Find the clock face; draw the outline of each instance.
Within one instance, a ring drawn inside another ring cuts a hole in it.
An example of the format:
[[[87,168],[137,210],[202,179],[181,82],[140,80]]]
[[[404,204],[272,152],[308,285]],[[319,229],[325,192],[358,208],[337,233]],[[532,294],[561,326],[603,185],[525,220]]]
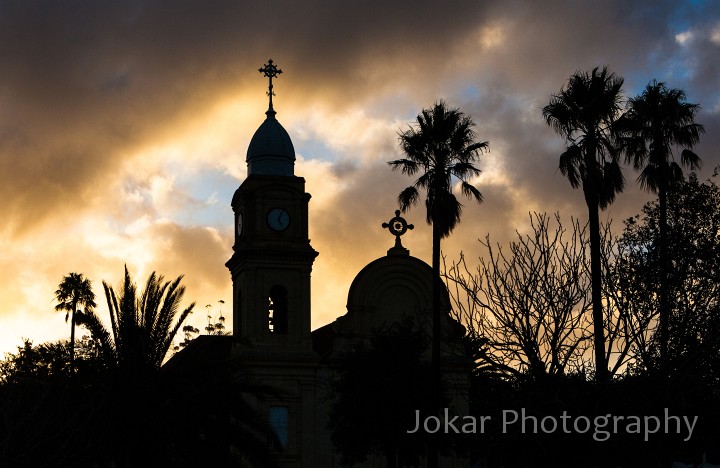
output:
[[[267,217],[267,222],[270,228],[274,230],[279,231],[285,230],[288,226],[290,222],[290,218],[288,212],[281,208],[276,208],[269,211]]]
[[[242,235],[243,231],[243,217],[242,213],[238,213],[237,219],[236,232],[238,236]]]

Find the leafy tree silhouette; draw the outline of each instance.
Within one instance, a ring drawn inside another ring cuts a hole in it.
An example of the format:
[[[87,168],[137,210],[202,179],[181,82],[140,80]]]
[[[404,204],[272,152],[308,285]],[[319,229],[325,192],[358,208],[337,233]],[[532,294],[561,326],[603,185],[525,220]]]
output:
[[[343,464],[351,465],[365,461],[370,453],[377,453],[385,456],[388,467],[419,466],[420,458],[425,454],[427,437],[424,441],[421,433],[407,434],[415,425],[415,410],[420,410],[423,418],[435,412],[431,403],[432,377],[425,355],[429,345],[426,334],[415,329],[408,320],[376,331],[373,337],[366,342],[357,343],[340,357],[336,364],[340,376],[331,384],[331,409],[329,415],[329,426],[334,444],[341,454]]]
[[[0,466],[17,468],[45,466],[89,467],[101,450],[106,432],[103,428],[107,423],[104,419],[105,398],[103,392],[98,391],[97,383],[102,380],[104,368],[92,344],[87,340],[83,340],[75,345],[78,354],[71,374],[69,360],[71,346],[68,340],[37,345],[25,340],[15,353],[7,353],[0,365]]]
[[[692,172],[688,179],[674,182],[673,196],[667,199],[667,261],[674,267],[667,272],[665,285],[658,282],[659,266],[664,261],[660,249],[660,212],[659,201],[646,203],[641,214],[625,221],[625,229],[619,243],[620,259],[616,274],[621,281],[622,294],[633,299],[634,313],[651,316],[657,319],[660,290],[664,289],[669,312],[668,323],[667,366],[671,384],[679,384],[694,375],[716,386],[720,379],[720,275],[720,239],[717,235],[720,225],[720,188],[713,182],[700,183]],[[662,332],[656,321],[647,341],[637,343],[638,363],[634,372],[638,374],[655,373],[662,356]]]

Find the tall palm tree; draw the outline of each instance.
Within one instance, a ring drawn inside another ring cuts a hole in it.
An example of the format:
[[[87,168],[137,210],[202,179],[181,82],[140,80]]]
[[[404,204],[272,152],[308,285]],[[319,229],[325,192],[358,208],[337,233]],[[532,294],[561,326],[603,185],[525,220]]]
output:
[[[595,67],[591,72],[575,72],[558,94],[552,96],[549,103],[541,111],[548,125],[566,140],[568,147],[560,156],[559,169],[569,180],[573,188],[582,187],[589,214],[592,300],[593,309],[594,347],[596,367],[596,381],[605,382],[608,377],[601,292],[601,260],[599,210],[604,209],[614,201],[615,197],[625,186],[619,162],[613,126],[619,115],[621,108],[623,79],[604,68]]]
[[[74,369],[75,328],[76,319],[75,315],[81,305],[87,312],[91,312],[94,307],[96,307],[95,298],[90,280],[86,278],[80,273],[70,273],[64,276],[58,288],[55,292],[55,297],[58,303],[55,307],[55,311],[66,311],[65,321],[67,322],[69,318],[71,323],[70,354],[70,370]]]
[[[433,394],[434,406],[439,408],[440,394],[440,360],[441,294],[443,286],[440,277],[440,261],[441,239],[448,236],[460,222],[462,206],[453,193],[453,182],[459,181],[462,194],[481,203],[483,198],[479,190],[467,181],[473,176],[477,176],[481,171],[473,165],[481,153],[488,150],[489,142],[477,142],[472,119],[455,108],[449,108],[441,100],[431,108],[423,110],[417,117],[417,124],[400,134],[400,145],[406,157],[388,163],[392,168],[410,176],[421,174],[413,184],[402,191],[397,198],[403,213],[420,200],[420,190],[426,191],[426,222],[432,226],[432,270],[433,274],[432,315],[432,363],[435,388]]]
[[[104,290],[110,314],[111,334],[93,311],[82,315],[82,322],[100,342],[103,355],[109,366],[117,368],[136,378],[158,370],[162,364],[172,344],[174,338],[193,309],[195,302],[180,312],[179,308],[186,288],[180,285],[183,275],[172,281],[164,281],[164,277],[154,272],[150,274],[142,294],[139,294],[125,266],[125,275],[121,290],[117,295],[113,288],[103,281]]]
[[[660,364],[660,374],[666,377],[668,370],[668,358],[667,353],[668,343],[669,309],[667,276],[669,268],[668,255],[667,197],[672,194],[675,184],[684,179],[681,165],[693,170],[699,169],[701,162],[700,157],[691,150],[699,141],[700,134],[704,133],[704,127],[694,121],[699,105],[685,102],[686,96],[684,91],[679,89],[669,89],[664,83],[653,80],[645,89],[641,95],[629,100],[626,114],[618,121],[618,126],[623,135],[623,147],[627,160],[636,170],[641,170],[638,181],[642,188],[658,195],[659,211],[659,236],[658,253],[660,261],[659,272]],[[680,154],[680,164],[674,160],[673,146],[685,147]]]

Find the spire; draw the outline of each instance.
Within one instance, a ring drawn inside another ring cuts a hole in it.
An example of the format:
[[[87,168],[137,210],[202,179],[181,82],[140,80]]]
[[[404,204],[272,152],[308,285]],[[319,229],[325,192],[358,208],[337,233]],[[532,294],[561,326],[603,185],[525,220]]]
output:
[[[389,222],[381,224],[383,228],[387,228],[391,234],[395,236],[395,246],[388,250],[388,255],[409,255],[409,250],[403,247],[401,241],[400,237],[410,230],[414,229],[414,224],[408,224],[404,218],[400,216],[400,210],[395,210],[395,217],[391,218]]]
[[[282,70],[278,68],[274,64],[272,59],[269,59],[268,63],[258,70],[261,74],[269,79],[269,85],[268,89],[267,94],[269,98],[269,107],[266,113],[269,117],[275,116],[275,112],[273,108],[273,101],[272,99],[274,95],[273,86],[272,80],[280,74],[282,74]]]
[[[268,63],[258,70],[263,76],[269,78],[268,87],[269,107],[266,113],[267,117],[254,134],[247,151],[248,175],[256,174],[261,175],[294,176],[294,168],[295,154],[292,142],[287,132],[275,117],[276,113],[273,108],[273,81],[281,72],[270,58]]]

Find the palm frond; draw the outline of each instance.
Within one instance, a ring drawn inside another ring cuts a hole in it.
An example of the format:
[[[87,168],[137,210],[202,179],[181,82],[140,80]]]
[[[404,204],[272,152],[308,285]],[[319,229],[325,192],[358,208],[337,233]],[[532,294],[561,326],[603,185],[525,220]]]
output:
[[[479,203],[481,203],[484,201],[483,196],[479,190],[474,186],[464,181],[461,181],[461,190],[464,195],[469,198],[474,199]]]
[[[689,149],[683,149],[681,153],[681,161],[683,166],[687,167],[692,170],[699,170],[702,166],[702,161],[700,157],[695,153]]]
[[[141,375],[155,371],[163,364],[173,340],[194,307],[194,302],[178,316],[178,311],[186,288],[181,285],[182,275],[172,281],[165,281],[164,277],[154,272],[150,274],[140,295],[126,267],[121,292],[119,296],[107,283],[103,282],[104,289],[111,320],[113,349],[117,365],[132,375]],[[98,338],[109,340],[109,332],[105,338],[101,327],[91,324]]]
[[[399,160],[389,161],[388,163],[393,171],[399,171],[404,174],[412,176],[420,170],[421,166],[418,162],[410,159],[401,159]]]
[[[544,107],[541,112],[547,124],[560,135],[567,140],[571,140],[574,126],[574,119],[572,109],[565,101],[563,91],[560,94],[552,96],[549,104]]]
[[[475,167],[472,163],[462,161],[455,164],[449,168],[449,172],[456,177],[462,180],[464,180],[470,177],[478,176],[481,172],[481,170]]]
[[[617,159],[614,159],[606,162],[602,171],[602,188],[599,192],[599,205],[601,209],[605,209],[615,200],[616,194],[623,190],[625,182],[620,165]]]
[[[119,310],[117,298],[114,291],[110,285],[109,285],[104,281],[102,282],[110,316],[111,322],[111,328],[113,336],[115,343],[118,343],[119,325],[118,320]]]
[[[463,206],[452,193],[446,192],[441,192],[438,196],[432,199],[430,198],[426,199],[427,217],[428,223],[438,227],[442,239],[446,237],[455,229],[461,218],[462,210]]]
[[[116,363],[116,358],[114,342],[108,331],[94,311],[86,311],[78,316],[78,324],[87,328],[93,338],[97,340],[100,344],[100,349],[105,363],[112,365]]]
[[[480,142],[469,144],[465,150],[468,155],[473,154],[471,155],[476,155],[476,153],[482,153],[489,152],[489,141]],[[470,143],[470,141],[467,142]]]
[[[583,164],[582,152],[580,147],[572,143],[560,156],[559,163],[559,169],[563,175],[567,177],[572,187],[577,188],[581,185],[582,181],[580,168]]]
[[[658,167],[654,165],[646,165],[641,171],[637,179],[637,180],[640,185],[644,190],[652,192],[656,194],[659,188],[660,172]]]
[[[417,203],[419,199],[419,192],[415,187],[411,186],[406,188],[399,194],[398,198],[398,202],[402,211],[406,212],[409,208]]]

